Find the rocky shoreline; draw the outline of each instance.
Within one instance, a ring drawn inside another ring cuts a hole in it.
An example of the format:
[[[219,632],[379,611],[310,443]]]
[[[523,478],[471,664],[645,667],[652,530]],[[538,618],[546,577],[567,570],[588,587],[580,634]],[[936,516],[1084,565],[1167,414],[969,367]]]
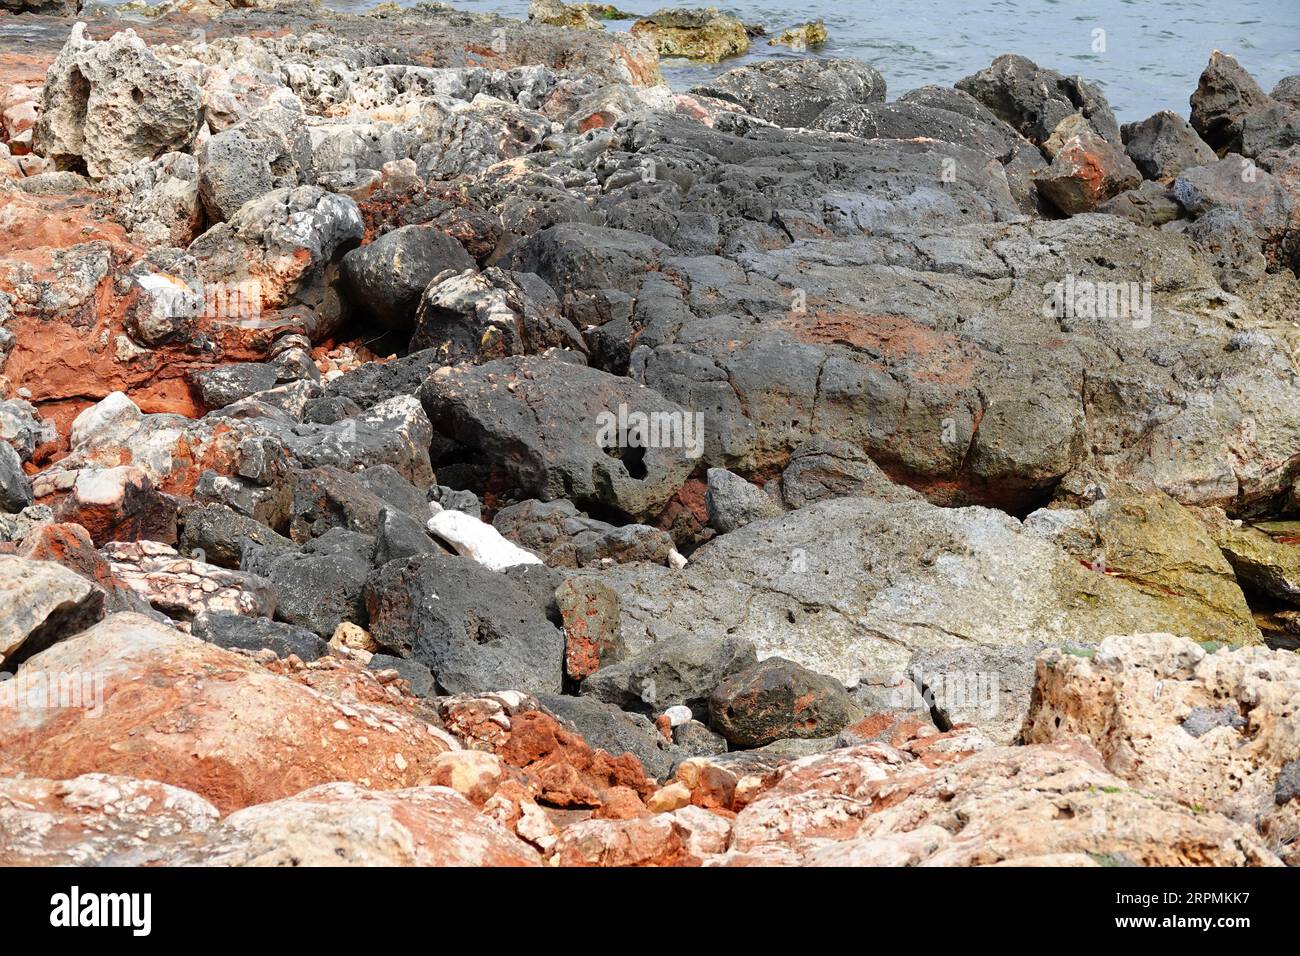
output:
[[[66,16],[60,3],[0,23],[0,864],[737,866],[764,865],[1300,866],[1300,76],[1265,93],[1230,55],[1214,51],[1189,106],[1121,127],[1096,85],[1009,54],[959,83],[887,97],[887,78],[859,61],[796,56],[733,69],[685,93],[662,84],[661,54],[721,59],[759,34],[733,17],[667,10],[614,32],[615,7],[537,2],[527,23],[434,5],[345,15],[298,2],[242,8],[183,0],[150,17]],[[821,24],[785,24],[771,34],[800,52],[826,35]]]

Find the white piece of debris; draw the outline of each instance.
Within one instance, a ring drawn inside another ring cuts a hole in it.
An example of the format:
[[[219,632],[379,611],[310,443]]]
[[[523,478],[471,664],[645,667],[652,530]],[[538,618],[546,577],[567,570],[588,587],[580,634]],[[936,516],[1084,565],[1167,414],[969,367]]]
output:
[[[428,530],[446,543],[459,554],[472,559],[494,571],[502,571],[510,567],[523,564],[542,564],[541,559],[532,552],[522,548],[502,536],[494,527],[464,512],[443,509],[435,503],[431,503],[435,512],[427,524]]]
[[[677,705],[668,708],[664,712],[664,716],[667,716],[672,727],[676,727],[684,725],[693,719],[693,713],[690,708],[684,705]]]

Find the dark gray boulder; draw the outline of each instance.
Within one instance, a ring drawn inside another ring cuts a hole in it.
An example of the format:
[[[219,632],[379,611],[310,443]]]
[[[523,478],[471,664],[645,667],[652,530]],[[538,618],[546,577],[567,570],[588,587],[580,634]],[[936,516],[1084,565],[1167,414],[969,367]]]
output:
[[[191,630],[195,637],[224,648],[254,651],[269,649],[282,659],[294,655],[308,663],[330,653],[328,642],[306,628],[267,619],[231,614],[210,614],[197,617]]]
[[[581,693],[628,710],[657,715],[672,706],[685,705],[701,720],[707,713],[709,695],[725,678],[754,664],[757,660],[753,644],[744,638],[680,635],[653,644],[641,652],[600,669],[583,681]]]
[[[207,409],[219,409],[267,389],[273,388],[279,380],[277,369],[269,363],[249,362],[225,365],[195,373],[191,380],[200,400]]]
[[[1294,74],[1281,78],[1270,92],[1269,97],[1274,100],[1285,103],[1296,108],[1300,108],[1300,74]]]
[[[257,521],[221,504],[209,504],[181,511],[181,527],[178,548],[182,553],[221,567],[236,569],[240,567],[244,548],[250,543],[271,550],[293,549],[293,542]]]
[[[279,417],[256,418],[257,425],[282,445],[288,457],[304,468],[331,466],[351,471],[381,464],[391,465],[410,481],[420,487],[426,487],[432,480],[429,456],[433,433],[417,399],[410,395],[400,395],[366,407],[360,415],[329,424],[307,424]]]
[[[223,475],[211,470],[204,470],[196,484],[193,496],[196,502],[220,504],[267,527],[281,531],[287,528],[292,495],[291,486],[285,482],[275,482],[269,485],[260,484],[252,479]]]
[[[728,753],[728,744],[725,738],[700,721],[692,719],[673,728],[673,744],[688,757],[713,756]]]
[[[561,626],[562,619],[556,597],[556,591],[565,579],[563,573],[542,564],[520,564],[508,568],[501,572],[521,593],[533,601],[538,610],[538,614],[557,626]]]
[[[839,104],[862,104],[883,102],[886,94],[885,80],[878,71],[868,65],[852,59],[816,58],[812,59],[778,59],[729,70],[712,80],[691,90],[693,95],[709,96],[736,104],[750,114],[782,127],[809,127],[827,107]]]
[[[834,736],[860,714],[844,687],[835,679],[816,673],[780,657],[771,657],[723,680],[710,696],[708,704],[709,723],[733,745],[760,747],[785,738],[824,738]]]
[[[905,486],[894,482],[864,453],[851,443],[818,437],[799,445],[793,452],[781,478],[781,495],[787,507],[797,509],[821,500],[840,497],[879,497],[888,500],[902,500],[920,498],[920,494]]]
[[[551,567],[574,568],[596,566],[608,560],[620,563],[637,562],[664,564],[673,548],[673,539],[666,531],[644,524],[614,525],[588,516],[565,498],[547,502],[530,499],[500,509],[493,519],[493,526],[507,538],[535,552]]]
[[[368,535],[374,535],[378,529],[380,513],[391,504],[372,492],[356,475],[331,466],[301,471],[294,476],[290,524],[291,537],[302,544],[335,528],[342,528]]]
[[[215,223],[231,219],[243,204],[285,184],[279,181],[271,168],[279,152],[269,140],[249,137],[243,129],[231,128],[208,137],[196,150],[199,178],[199,195],[209,219]]]
[[[441,691],[452,694],[512,689],[533,693],[560,693],[562,682],[563,635],[540,613],[535,599],[502,574],[488,570],[470,559],[449,555],[422,555],[389,563],[373,571],[365,585],[365,603],[371,635],[385,652],[414,659],[430,668]]]
[[[436,226],[408,225],[396,229],[347,253],[342,260],[340,273],[346,295],[357,310],[385,327],[400,331],[411,330],[421,295],[434,277],[446,270],[464,271],[474,269],[476,264],[458,241]]]
[[[1217,152],[1239,149],[1243,120],[1249,115],[1270,105],[1271,101],[1246,70],[1231,55],[1215,50],[1200,77],[1197,88],[1190,97],[1191,125],[1206,143]]]
[[[276,551],[254,546],[246,547],[241,568],[269,579],[278,591],[275,619],[302,627],[328,640],[343,621],[364,625],[366,620],[362,592],[371,570],[374,542],[371,537],[336,527],[307,543],[301,551]]]
[[[1300,796],[1300,758],[1295,758],[1284,765],[1275,785],[1275,801],[1277,805],[1282,805]]]
[[[1042,152],[1009,125],[967,94],[957,90],[947,90],[948,98],[931,93],[912,98],[912,92],[894,103],[865,105],[848,103],[829,106],[818,117],[812,128],[864,137],[905,139],[926,138],[956,144],[1002,164],[1012,194],[1023,211],[1032,214],[1038,210],[1038,198],[1032,177],[1048,165]],[[954,101],[959,97],[969,102]]]
[[[895,102],[899,104],[915,105],[959,114],[982,124],[1001,124],[1022,142],[1028,142],[975,97],[962,89],[931,84],[910,90],[900,95]]]
[[[1261,250],[1259,237],[1237,208],[1215,207],[1206,212],[1187,227],[1186,234],[1191,242],[1204,253],[1211,264],[1219,281],[1227,291],[1234,291],[1244,282],[1263,276],[1267,272],[1268,261]]]
[[[395,508],[399,509],[421,524],[428,519],[430,512],[426,492],[414,485],[393,466],[386,464],[380,464],[364,468],[356,473],[357,480],[369,491]]]
[[[1281,267],[1290,267],[1294,263],[1300,236],[1293,224],[1300,213],[1300,202],[1288,189],[1284,181],[1255,166],[1253,161],[1234,153],[1229,153],[1215,163],[1186,169],[1173,181],[1172,188],[1175,198],[1193,217],[1200,218],[1215,208],[1234,211],[1251,227],[1272,270]]]
[[[0,511],[17,514],[34,501],[30,481],[22,467],[22,462],[14,448],[7,442],[0,440]]]
[[[696,414],[625,378],[566,362],[537,357],[511,357],[482,365],[442,368],[421,387],[421,400],[436,429],[479,457],[505,489],[522,498],[568,498],[579,504],[614,508],[634,518],[654,515],[684,482],[701,450],[702,433]]]
[[[30,12],[57,15],[75,16],[80,6],[73,0],[3,0],[0,4],[0,8],[10,13]]]
[[[779,515],[783,510],[774,498],[761,488],[722,468],[710,468],[707,472],[707,487],[705,503],[711,525],[721,533],[726,533],[754,521]]]
[[[426,378],[441,364],[433,350],[426,349],[386,362],[367,363],[337,378],[327,385],[327,398],[349,399],[362,409],[368,409],[381,402],[400,396],[415,395]]]
[[[437,503],[445,510],[452,510],[459,511],[477,518],[482,518],[482,504],[477,495],[471,491],[463,489],[457,489],[444,485],[432,485],[427,492],[428,501]]]
[[[377,522],[373,560],[374,565],[378,567],[391,561],[407,558],[418,554],[439,553],[443,551],[428,533],[423,525],[398,509],[385,507],[380,510]]]
[[[1124,125],[1122,132],[1127,154],[1146,179],[1167,180],[1187,168],[1214,162],[1217,157],[1208,144],[1204,142],[1190,124],[1174,113],[1166,110],[1157,113],[1143,121]]]
[[[669,247],[651,236],[626,229],[566,222],[541,230],[523,240],[510,254],[507,265],[516,272],[537,274],[558,296],[562,313],[578,325],[600,325],[624,315],[631,306],[630,294],[636,289],[645,273],[670,253]],[[648,175],[659,175],[655,169]]]
[[[222,408],[213,411],[204,417],[248,419],[267,418],[292,425],[301,421],[307,404],[323,395],[323,389],[319,384],[308,379],[294,380],[257,392]]]
[[[361,406],[346,396],[326,395],[308,402],[304,409],[302,419],[306,423],[331,424],[357,416],[362,410]]]
[[[1245,156],[1262,158],[1271,153],[1284,151],[1300,143],[1300,108],[1287,103],[1274,103],[1245,117],[1241,120],[1240,151]]]
[[[1146,178],[1137,188],[1127,190],[1113,197],[1097,207],[1096,212],[1121,217],[1141,226],[1156,228],[1176,220],[1185,215],[1181,206],[1174,197],[1172,191],[1167,185]]]
[[[560,311],[556,293],[536,275],[492,267],[481,272],[446,272],[424,290],[419,302],[410,348],[417,349],[433,348],[443,364],[489,360],[510,355],[537,354],[551,348],[570,349],[577,355],[585,355],[588,347],[577,329]]]
[[[1098,134],[1116,146],[1121,144],[1120,130],[1105,98],[1097,86],[1077,76],[1066,76],[1054,70],[1040,67],[1024,56],[1005,54],[996,58],[988,68],[960,80],[954,86],[968,93],[1032,142],[1042,146],[1064,120],[1075,114],[1081,115]]]
[[[1201,737],[1212,730],[1222,727],[1244,728],[1247,723],[1246,718],[1242,716],[1238,707],[1234,704],[1226,704],[1220,707],[1197,706],[1192,708],[1181,724],[1183,730],[1193,737]]]

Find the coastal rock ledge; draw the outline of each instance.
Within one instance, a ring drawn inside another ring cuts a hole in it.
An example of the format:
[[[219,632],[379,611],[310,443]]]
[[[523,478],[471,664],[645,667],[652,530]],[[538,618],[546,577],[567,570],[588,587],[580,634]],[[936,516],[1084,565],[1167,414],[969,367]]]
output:
[[[0,865],[807,866],[1297,866],[1300,858],[1300,75],[1266,92],[1230,54],[1213,51],[1189,107],[1121,124],[1097,84],[1010,53],[958,82],[893,93],[873,65],[830,55],[822,23],[748,24],[712,9],[652,12],[537,0],[525,22],[433,4],[346,14],[295,0],[260,5],[194,0],[78,12],[69,4],[5,0],[0,39]],[[685,59],[740,58],[760,35],[773,40],[690,90],[669,87]]]

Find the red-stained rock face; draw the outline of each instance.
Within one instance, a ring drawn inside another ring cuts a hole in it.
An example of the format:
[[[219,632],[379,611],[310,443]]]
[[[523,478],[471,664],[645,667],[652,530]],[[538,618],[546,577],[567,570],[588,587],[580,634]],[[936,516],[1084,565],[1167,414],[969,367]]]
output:
[[[1091,211],[1107,199],[1140,184],[1141,177],[1133,163],[1123,151],[1103,138],[1089,131],[1067,139],[1056,154],[1050,167],[1034,180],[1040,189],[1060,210],[1070,215]]]
[[[487,752],[472,750],[455,750],[439,755],[427,780],[427,785],[451,788],[480,808],[510,781],[526,786],[526,779],[523,775],[504,765],[500,758]]]
[[[738,772],[712,763],[706,759],[685,760],[677,769],[674,781],[685,787],[690,795],[690,804],[708,810],[728,812],[738,809],[737,792],[740,776]],[[775,780],[774,776],[763,780],[760,786],[768,786]]]
[[[702,543],[713,535],[712,529],[708,527],[709,518],[705,502],[707,483],[701,479],[692,478],[686,481],[667,503],[651,524],[670,533],[675,542],[687,544]]]
[[[35,482],[35,494],[42,499],[67,491],[57,502],[64,519],[83,524],[97,541],[147,539],[173,542],[176,503],[167,498],[188,498],[205,470],[229,476],[240,472],[241,443],[261,432],[234,419],[208,419],[196,422],[177,415],[142,416],[140,408],[118,391],[74,417],[67,427],[71,451]],[[138,528],[134,535],[113,530],[120,525]]]
[[[596,819],[571,825],[564,829],[548,852],[548,858],[554,865],[587,867],[698,866],[726,850],[731,830],[731,822],[724,817],[693,806],[688,806],[650,817],[619,820]]]
[[[80,474],[71,492],[59,505],[58,516],[62,522],[77,524],[86,529],[96,544],[102,545],[110,541],[135,541],[143,539],[168,543],[176,542],[176,504],[161,493],[145,471],[128,463],[111,468]]]
[[[537,708],[536,702],[520,694],[485,695],[450,698],[442,704],[441,713],[448,730],[471,748],[485,750],[497,755],[505,765],[523,770],[534,790],[538,802],[557,808],[604,811],[608,815],[622,817],[634,815],[644,809],[639,805],[654,789],[654,783],[646,777],[640,761],[629,752],[616,757],[601,750],[591,748],[581,737],[564,729],[554,717]]]
[[[95,205],[98,197],[86,192],[41,197],[20,192],[5,196],[6,215],[0,222],[0,290],[15,295],[14,316],[6,326],[16,340],[2,372],[14,387],[25,387],[44,416],[54,419],[64,440],[70,419],[93,402],[115,391],[127,392],[145,412],[169,412],[197,418],[204,412],[191,394],[187,374],[225,362],[264,358],[271,341],[268,331],[207,324],[199,330],[220,346],[218,354],[193,347],[185,341],[141,348],[130,339],[127,318],[140,299],[140,288],[124,275],[143,252],[116,223],[104,218]]]
[[[841,731],[839,740],[841,744],[854,745],[875,742],[885,743],[917,757],[927,766],[936,766],[961,760],[991,744],[987,737],[977,730],[959,724],[948,732],[938,732],[931,722],[913,713],[905,712],[879,712],[865,717]]]
[[[602,867],[677,866],[699,865],[699,858],[691,855],[687,848],[686,834],[665,814],[649,818],[614,821],[596,820],[576,824],[565,829],[554,847],[553,856],[560,866],[598,866]]]
[[[622,787],[641,797],[647,796],[654,787],[646,778],[639,760],[629,753],[615,758],[601,750],[592,750],[581,737],[566,731],[550,716],[538,711],[516,715],[513,719],[509,739],[497,753],[509,764],[524,769],[536,778],[540,786],[539,800],[563,807],[601,807],[605,801],[604,793],[612,788]],[[626,802],[626,795],[615,797]]]
[[[558,589],[556,597],[562,618],[565,637],[565,670],[570,679],[581,680],[618,657],[621,651],[617,638],[618,624],[618,598],[613,590],[597,582],[569,579]]]
[[[224,811],[289,796],[316,784],[343,779],[376,789],[412,787],[431,773],[436,756],[456,746],[449,737],[413,714],[393,707],[337,703],[292,678],[273,675],[247,657],[217,648],[134,614],[119,614],[31,659],[21,673],[29,681],[61,674],[85,675],[95,695],[87,707],[35,708],[10,702],[0,707],[0,773],[23,772],[58,779],[89,772],[106,772],[159,780],[195,791]]]
[[[108,560],[97,551],[86,529],[76,523],[56,523],[37,528],[23,540],[18,553],[31,559],[53,561],[68,567],[102,587],[106,593],[106,609],[113,611],[140,610],[140,606],[130,589],[114,572]]]

